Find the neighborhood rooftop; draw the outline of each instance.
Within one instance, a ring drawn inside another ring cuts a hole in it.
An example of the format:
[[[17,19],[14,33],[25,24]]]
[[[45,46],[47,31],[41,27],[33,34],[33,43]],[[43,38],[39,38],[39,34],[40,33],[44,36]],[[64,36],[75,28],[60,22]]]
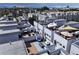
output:
[[[33,9],[29,8],[18,8],[16,7],[11,9],[7,8],[9,9],[6,8],[0,9],[1,10],[0,13],[0,55],[79,55],[79,11],[69,11],[68,9],[72,10],[70,8],[66,9],[58,9],[52,10],[54,9],[44,10],[39,10],[36,8]],[[61,11],[62,10],[64,11]]]

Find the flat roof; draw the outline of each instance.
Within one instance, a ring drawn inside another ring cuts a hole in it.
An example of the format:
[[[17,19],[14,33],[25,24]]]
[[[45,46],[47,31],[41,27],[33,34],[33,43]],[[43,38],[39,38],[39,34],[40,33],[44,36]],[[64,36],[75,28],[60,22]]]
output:
[[[35,41],[35,36],[32,36],[28,37],[23,37],[23,40],[26,42]]]
[[[72,24],[79,23],[79,22],[74,21],[70,21],[65,24]]]
[[[71,21],[70,21],[65,24],[75,28],[79,28],[79,22]]]
[[[53,21],[64,21],[65,20],[66,21],[68,19],[57,19]]]
[[[11,45],[10,43],[2,44],[0,46],[0,55],[26,55],[26,52],[24,42],[25,41],[21,40],[19,41],[11,42]]]
[[[4,30],[6,31],[0,30],[0,35],[3,34],[15,33],[19,33],[21,31],[18,29],[14,29],[10,30]]]
[[[29,52],[27,53],[29,54],[33,54],[37,52],[38,52],[34,44],[35,43],[28,43],[30,44],[26,44],[26,46]]]
[[[11,21],[7,20],[9,21],[5,20],[1,20],[3,21],[0,21],[0,23],[4,23],[8,22],[6,23],[11,22],[15,22],[17,21],[13,21],[9,20]]]
[[[0,27],[4,27],[11,26],[17,26],[17,23],[13,23],[15,24],[0,24]]]

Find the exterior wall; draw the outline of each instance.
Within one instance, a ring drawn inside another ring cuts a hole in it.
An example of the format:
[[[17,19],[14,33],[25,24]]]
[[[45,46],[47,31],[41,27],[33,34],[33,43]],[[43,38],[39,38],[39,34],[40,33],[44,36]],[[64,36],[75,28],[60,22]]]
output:
[[[28,18],[33,16],[32,13],[28,13]]]
[[[34,26],[36,30],[36,31],[40,33],[43,38],[44,36],[44,27],[38,23],[36,22],[34,22]]]
[[[70,54],[73,55],[79,55],[79,47],[74,44],[72,44],[71,47]]]
[[[44,31],[45,37],[51,41],[52,41],[53,38],[51,37],[53,36],[52,33],[54,33],[50,30],[46,28],[44,28]]]
[[[69,55],[69,53],[67,53],[64,49],[60,49],[60,55]]]
[[[67,47],[66,49],[68,53],[70,53],[71,45],[71,44],[77,40],[74,39],[70,39],[72,40],[68,40]]]
[[[56,49],[62,48],[68,52],[69,53],[70,53],[70,49],[71,45],[75,40],[76,39],[67,40],[54,32],[54,40],[56,40]]]
[[[53,32],[47,28],[42,25],[38,24],[40,23],[34,22],[34,25],[37,31],[41,34],[42,34],[43,37],[49,42],[53,41]]]
[[[38,30],[38,23],[34,21],[34,26],[36,30],[37,32]]]
[[[68,40],[62,37],[56,33],[54,31],[54,41],[55,39],[57,43],[56,44],[56,49],[62,48],[68,52],[69,54],[70,52],[71,44],[77,40],[73,39]]]
[[[35,22],[34,21],[34,25],[37,30],[41,33],[43,33],[45,34],[45,38],[46,36],[50,41],[51,39],[52,33],[53,32],[45,27],[42,27],[44,26],[39,24]],[[44,32],[43,31],[44,29]]]
[[[56,40],[57,44],[57,48],[60,49],[58,48],[63,48],[63,46],[66,48],[64,48],[66,51],[67,45],[67,43],[68,41],[59,35],[54,32],[54,40]]]
[[[44,32],[46,41],[49,42],[50,42],[51,46],[53,43],[53,32],[50,30],[46,28],[44,28]]]
[[[43,26],[39,24],[38,25],[38,29],[41,33],[43,30]]]
[[[62,50],[60,54],[61,55],[66,55]]]

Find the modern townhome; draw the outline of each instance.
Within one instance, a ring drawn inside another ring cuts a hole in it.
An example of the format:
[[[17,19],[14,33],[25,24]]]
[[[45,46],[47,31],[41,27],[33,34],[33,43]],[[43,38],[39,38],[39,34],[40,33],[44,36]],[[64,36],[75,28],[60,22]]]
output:
[[[79,37],[78,32],[79,34],[78,30],[79,31],[78,25],[79,23],[74,22],[70,22],[68,23],[63,26],[60,27],[60,29],[59,27],[57,31],[54,31],[54,41],[55,39],[54,43],[56,44],[56,48],[61,48],[61,47],[69,53],[70,53],[71,45],[71,44],[77,40],[78,40]]]
[[[75,39],[74,36],[68,32],[66,30],[65,32],[63,31],[61,32],[54,32],[54,43],[56,47],[55,49],[63,48],[63,49],[69,53],[70,53],[71,44],[76,41],[76,37]]]
[[[51,22],[49,22],[50,20],[46,22],[44,21],[34,21],[34,26],[37,32],[38,32],[42,35],[40,36],[44,36],[42,37],[45,38],[47,42],[52,42],[49,44],[52,44],[54,37],[53,39],[54,33],[52,32],[56,29],[54,28],[58,28],[60,26],[64,25],[65,22],[66,24],[66,20],[64,19],[60,19],[62,20],[58,19],[56,20],[55,20]],[[59,26],[58,27],[58,25],[59,25]]]
[[[41,23],[35,22],[34,21],[34,26],[35,26],[37,33],[38,31],[40,35],[45,39],[46,39],[46,42],[44,43],[48,43],[47,42],[51,44],[52,44],[51,40],[52,42],[52,35],[53,37],[52,31],[45,27],[46,26],[39,24]]]
[[[79,36],[74,33],[78,31],[79,31],[78,26],[78,22],[67,22],[66,19],[57,19],[59,20],[54,20],[54,21],[50,23],[51,22],[46,22],[46,20],[42,21],[37,21],[39,22],[35,21],[34,20],[34,25],[36,29],[36,31],[40,33],[42,35],[40,36],[44,36],[43,37],[46,41],[45,40],[45,45],[50,44],[51,45],[55,45],[55,49],[60,49],[60,48],[64,49],[67,53],[70,53],[71,44],[77,40],[78,37]]]

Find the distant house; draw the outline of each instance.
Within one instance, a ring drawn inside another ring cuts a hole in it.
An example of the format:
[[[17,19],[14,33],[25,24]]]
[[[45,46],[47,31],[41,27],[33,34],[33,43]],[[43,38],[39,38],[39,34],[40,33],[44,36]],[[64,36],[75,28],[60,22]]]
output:
[[[33,17],[33,14],[32,13],[28,13],[28,18]]]
[[[21,16],[17,17],[18,22],[25,22],[26,23],[28,19],[28,18],[24,16]]]
[[[45,15],[39,14],[38,16],[38,20],[41,21],[45,21],[47,16]]]

